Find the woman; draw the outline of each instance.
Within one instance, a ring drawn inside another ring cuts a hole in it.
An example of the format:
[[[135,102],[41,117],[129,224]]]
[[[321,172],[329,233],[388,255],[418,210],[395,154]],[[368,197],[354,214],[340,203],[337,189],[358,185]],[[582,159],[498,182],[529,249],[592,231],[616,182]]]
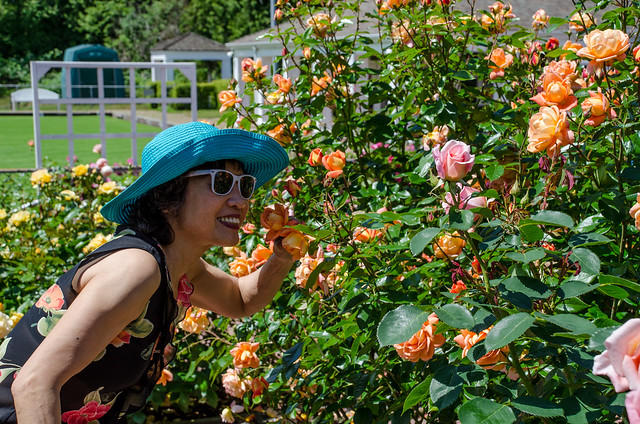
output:
[[[96,250],[58,280],[23,317],[0,347],[0,422],[40,423],[79,422],[113,423],[126,421],[125,415],[141,408],[165,366],[172,358],[171,339],[175,324],[180,321],[190,304],[230,317],[248,316],[263,308],[272,300],[293,263],[292,257],[276,241],[273,255],[259,270],[245,277],[235,278],[205,262],[201,257],[211,246],[233,246],[239,242],[238,232],[246,216],[253,190],[268,181],[288,165],[288,155],[277,142],[265,136],[236,129],[220,130],[208,124],[197,122],[172,127],[160,133],[145,147],[142,157],[142,174],[134,183],[101,209],[105,218],[120,224],[113,239]]]

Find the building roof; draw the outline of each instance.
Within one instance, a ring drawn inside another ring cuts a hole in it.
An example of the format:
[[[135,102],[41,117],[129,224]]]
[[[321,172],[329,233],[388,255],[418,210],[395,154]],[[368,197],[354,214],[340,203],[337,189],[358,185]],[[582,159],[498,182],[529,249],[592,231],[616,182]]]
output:
[[[229,50],[221,43],[193,32],[189,32],[167,40],[162,41],[151,48],[151,51],[218,51],[225,52]]]

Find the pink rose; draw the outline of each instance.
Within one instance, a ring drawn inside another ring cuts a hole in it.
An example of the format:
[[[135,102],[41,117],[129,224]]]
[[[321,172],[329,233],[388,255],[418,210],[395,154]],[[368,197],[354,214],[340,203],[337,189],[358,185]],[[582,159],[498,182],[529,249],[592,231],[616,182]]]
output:
[[[470,147],[463,142],[456,140],[449,140],[440,150],[440,146],[435,146],[432,151],[435,162],[438,175],[441,178],[450,181],[458,181],[471,171],[474,164],[475,156],[470,153]]]
[[[640,362],[640,318],[635,318],[628,321],[612,333],[605,341],[606,351],[594,358],[593,373],[597,375],[603,375],[608,377],[611,381],[617,393],[629,390],[640,390],[639,360]]]
[[[445,196],[445,200],[442,205],[447,215],[451,206],[457,206],[458,209],[472,209],[478,207],[486,207],[488,203],[488,199],[482,196],[472,197],[473,193],[481,191],[473,187],[467,186],[462,187],[462,186],[459,182],[457,186],[459,190],[459,201],[456,205],[453,196],[449,191]]]
[[[634,390],[627,393],[625,400],[625,404],[628,417],[630,424],[640,424],[640,396],[638,390]]]

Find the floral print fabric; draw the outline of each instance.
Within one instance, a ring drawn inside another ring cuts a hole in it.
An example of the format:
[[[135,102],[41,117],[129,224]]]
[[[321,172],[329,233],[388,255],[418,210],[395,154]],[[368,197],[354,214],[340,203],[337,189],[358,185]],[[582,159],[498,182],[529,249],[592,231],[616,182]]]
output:
[[[10,388],[15,375],[44,338],[48,335],[77,296],[71,283],[79,267],[113,251],[128,248],[139,248],[147,251],[155,257],[162,271],[162,281],[139,317],[128,325],[98,356],[93,362],[67,382],[61,389],[62,423],[111,423],[126,422],[125,415],[142,407],[166,364],[172,359],[170,341],[176,325],[183,317],[190,303],[189,298],[193,288],[184,275],[180,280],[177,299],[174,297],[161,250],[156,242],[128,228],[121,228],[113,239],[92,253],[74,268],[66,273],[44,293],[0,345],[0,423],[11,423],[16,421]]]

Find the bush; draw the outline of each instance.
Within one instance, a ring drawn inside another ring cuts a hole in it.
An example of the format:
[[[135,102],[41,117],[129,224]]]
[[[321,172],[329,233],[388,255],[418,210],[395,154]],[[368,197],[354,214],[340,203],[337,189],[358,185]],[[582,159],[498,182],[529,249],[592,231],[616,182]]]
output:
[[[219,107],[217,96],[221,87],[227,88],[228,80],[217,80],[210,83],[197,83],[197,105],[198,109],[215,109]],[[189,97],[191,92],[191,85],[187,83],[188,84],[176,84],[171,90],[170,97]],[[173,107],[179,110],[185,110],[190,108],[190,104],[174,104]]]

